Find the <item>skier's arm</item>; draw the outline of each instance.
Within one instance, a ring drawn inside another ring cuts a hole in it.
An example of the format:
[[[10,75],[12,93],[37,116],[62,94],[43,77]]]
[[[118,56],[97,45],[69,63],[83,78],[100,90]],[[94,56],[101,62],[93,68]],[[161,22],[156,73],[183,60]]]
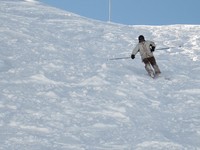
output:
[[[150,48],[151,52],[155,52],[154,51],[156,47],[155,43],[153,41],[149,41],[150,43]]]
[[[150,41],[150,44],[155,47],[156,47],[155,43],[152,41]]]
[[[136,54],[139,52],[139,46],[137,45],[133,50],[131,56],[132,59],[134,59]]]

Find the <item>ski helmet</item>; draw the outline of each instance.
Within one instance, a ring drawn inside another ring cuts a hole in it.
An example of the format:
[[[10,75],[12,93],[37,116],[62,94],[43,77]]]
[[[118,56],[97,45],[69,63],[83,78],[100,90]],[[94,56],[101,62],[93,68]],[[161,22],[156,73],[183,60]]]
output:
[[[140,35],[138,38],[139,42],[145,41],[145,39],[143,35]]]

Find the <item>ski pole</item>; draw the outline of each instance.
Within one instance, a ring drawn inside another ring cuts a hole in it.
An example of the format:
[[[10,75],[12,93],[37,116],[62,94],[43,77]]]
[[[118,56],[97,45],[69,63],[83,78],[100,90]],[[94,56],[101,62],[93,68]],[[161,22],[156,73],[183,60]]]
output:
[[[130,57],[120,57],[108,59],[109,60],[113,60],[126,59],[130,59],[132,57],[128,56]]]
[[[178,48],[176,47],[165,47],[156,49],[157,50],[164,50],[172,48]],[[182,46],[177,46],[180,47]]]
[[[113,60],[126,59],[130,59],[132,57],[128,56],[127,57],[123,57],[111,58],[107,60]],[[155,49],[158,50],[164,50],[172,48],[177,48],[182,46],[178,46],[176,47],[166,47]]]

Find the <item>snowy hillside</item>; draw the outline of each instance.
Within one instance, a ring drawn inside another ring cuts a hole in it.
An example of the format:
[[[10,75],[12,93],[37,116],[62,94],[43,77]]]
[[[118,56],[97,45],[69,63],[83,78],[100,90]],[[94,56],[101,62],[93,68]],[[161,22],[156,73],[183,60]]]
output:
[[[0,108],[0,150],[200,150],[200,25],[142,26],[128,26],[97,21],[86,18],[50,7],[33,0],[0,0]],[[155,41],[157,48],[175,47],[167,50],[158,50],[154,53],[163,76],[155,80],[148,77],[138,53],[135,59],[115,60],[107,60],[110,58],[130,56],[132,49],[137,42],[137,38],[142,33],[147,39]]]

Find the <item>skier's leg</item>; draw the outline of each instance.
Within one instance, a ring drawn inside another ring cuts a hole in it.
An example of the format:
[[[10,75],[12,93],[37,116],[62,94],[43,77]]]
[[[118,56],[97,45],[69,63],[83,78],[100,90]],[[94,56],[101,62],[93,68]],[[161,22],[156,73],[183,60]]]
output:
[[[150,62],[149,63],[148,59],[144,59],[143,61],[145,65],[145,68],[149,76],[154,77],[154,71],[152,69]]]
[[[151,57],[150,60],[150,62],[152,66],[154,69],[156,75],[160,74],[161,72],[156,62],[155,57]]]
[[[146,64],[145,63],[145,68],[148,73],[149,76],[154,77],[154,72],[151,67],[150,63]]]
[[[161,74],[161,72],[157,64],[155,65],[153,65],[154,71],[155,69],[155,74]]]

